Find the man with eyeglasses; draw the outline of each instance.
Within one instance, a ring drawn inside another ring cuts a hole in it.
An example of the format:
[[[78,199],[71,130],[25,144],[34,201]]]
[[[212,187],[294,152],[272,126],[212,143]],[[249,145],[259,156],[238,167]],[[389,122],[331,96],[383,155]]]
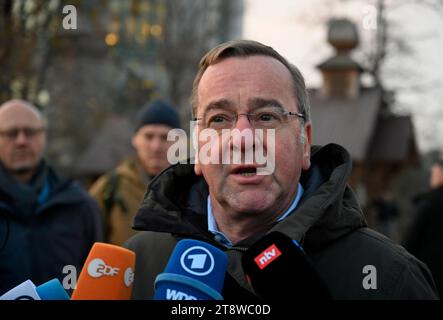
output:
[[[288,300],[292,300],[290,293],[301,288],[288,288],[285,282],[275,284],[274,288],[281,288],[282,292],[258,292],[249,284],[242,265],[242,256],[249,248],[272,232],[277,231],[301,245],[326,289],[333,299],[437,299],[437,294],[428,268],[402,248],[367,227],[363,213],[352,190],[345,183],[351,172],[351,161],[348,151],[333,143],[322,147],[311,147],[312,128],[308,98],[303,77],[297,69],[272,48],[254,41],[239,40],[221,44],[205,55],[201,61],[194,82],[192,95],[193,121],[197,147],[195,164],[180,164],[169,168],[151,182],[134,222],[134,228],[144,231],[131,238],[125,245],[137,254],[133,299],[149,299],[153,296],[155,277],[163,271],[173,248],[179,239],[191,238],[202,240],[227,252],[229,260],[222,296],[226,299],[250,300],[258,297],[267,298],[288,292]],[[261,171],[266,164],[256,161],[257,150],[262,150],[273,164],[270,170]],[[293,284],[295,279],[302,279],[307,275],[287,270],[283,277]],[[210,145],[208,149],[207,137],[212,137]],[[246,161],[252,154],[254,161]]]
[[[63,281],[65,266],[73,266],[80,271],[93,243],[102,239],[102,224],[98,207],[95,201],[70,180],[60,177],[47,163],[43,158],[46,142],[46,132],[45,121],[37,108],[24,100],[10,100],[0,105],[0,295],[29,278],[37,285],[56,277]]]

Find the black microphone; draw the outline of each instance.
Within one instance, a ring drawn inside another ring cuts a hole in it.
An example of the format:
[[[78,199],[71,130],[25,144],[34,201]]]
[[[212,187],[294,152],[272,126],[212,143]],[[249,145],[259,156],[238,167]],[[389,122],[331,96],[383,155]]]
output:
[[[325,284],[298,242],[279,232],[272,232],[267,235],[252,245],[244,254],[242,258],[242,265],[248,280],[258,295],[265,300],[275,300],[279,299],[283,300],[288,298],[315,299],[331,299],[331,295],[328,288]]]

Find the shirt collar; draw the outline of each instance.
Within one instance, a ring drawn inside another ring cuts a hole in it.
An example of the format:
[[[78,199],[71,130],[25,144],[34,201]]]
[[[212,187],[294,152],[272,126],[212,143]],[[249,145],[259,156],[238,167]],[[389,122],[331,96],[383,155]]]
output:
[[[233,245],[227,236],[218,229],[213,213],[211,204],[210,195],[208,195],[207,206],[207,210],[208,230],[214,235],[214,239],[220,243],[227,247],[232,247]],[[276,221],[281,221],[288,217],[294,210],[297,206],[303,194],[304,190],[301,184],[298,183],[297,193],[290,206]]]

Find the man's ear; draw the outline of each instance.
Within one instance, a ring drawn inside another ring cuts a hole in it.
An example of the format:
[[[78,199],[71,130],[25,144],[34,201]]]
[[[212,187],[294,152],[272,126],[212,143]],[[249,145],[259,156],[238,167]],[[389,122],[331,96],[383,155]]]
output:
[[[199,143],[198,138],[198,126],[193,123],[191,127],[192,137],[192,146],[194,149],[195,162],[194,167],[194,171],[196,175],[202,175],[202,171],[201,166],[199,163],[199,159],[198,144]]]
[[[196,175],[202,175],[201,165],[200,164],[196,162],[194,165],[194,171]]]
[[[307,170],[310,168],[311,164],[310,160],[311,152],[311,133],[312,127],[311,122],[307,122],[304,126],[305,136],[305,142],[303,146],[303,157],[302,166],[303,170]]]
[[[132,137],[131,141],[132,145],[134,148],[135,149],[137,150],[137,139],[138,141],[137,136],[137,134],[134,134]]]

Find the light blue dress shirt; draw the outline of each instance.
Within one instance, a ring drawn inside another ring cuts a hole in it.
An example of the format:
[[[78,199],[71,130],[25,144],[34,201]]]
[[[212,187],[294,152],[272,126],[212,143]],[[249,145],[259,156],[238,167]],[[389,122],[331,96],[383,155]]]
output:
[[[213,213],[211,204],[210,195],[208,195],[207,206],[208,230],[214,234],[214,239],[227,247],[232,247],[233,245],[231,241],[227,237],[227,236],[218,229]],[[304,190],[301,184],[298,183],[297,193],[289,208],[276,220],[280,221],[284,219],[292,213],[298,204],[303,194]]]

